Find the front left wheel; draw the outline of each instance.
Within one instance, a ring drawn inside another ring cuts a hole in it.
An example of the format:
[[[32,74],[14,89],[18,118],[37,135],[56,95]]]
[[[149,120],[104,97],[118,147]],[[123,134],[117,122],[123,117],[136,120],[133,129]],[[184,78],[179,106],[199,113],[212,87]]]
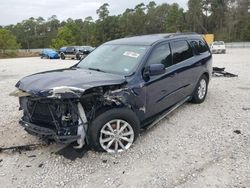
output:
[[[87,134],[88,138],[89,144],[91,148],[97,151],[105,151],[111,153],[115,153],[122,152],[130,148],[133,143],[136,139],[139,133],[139,126],[140,124],[138,119],[132,110],[125,108],[117,108],[106,111],[93,120],[93,121],[89,126]]]

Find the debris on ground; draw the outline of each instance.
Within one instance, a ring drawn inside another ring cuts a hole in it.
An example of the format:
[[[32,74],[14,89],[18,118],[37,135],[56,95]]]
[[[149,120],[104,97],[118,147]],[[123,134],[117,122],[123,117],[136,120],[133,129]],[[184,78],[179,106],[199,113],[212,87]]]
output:
[[[36,157],[36,155],[29,155],[28,158],[32,158]]]
[[[102,160],[103,163],[107,163],[107,160]]]
[[[72,144],[70,144],[60,150],[55,153],[57,155],[61,155],[66,158],[73,161],[74,160],[77,158],[82,158],[84,155],[89,149],[90,148],[86,145],[82,147],[84,148],[79,149],[75,149],[74,146],[73,142]]]
[[[37,166],[40,168],[44,166],[45,165],[42,163]]]
[[[235,130],[234,133],[239,134],[241,134],[241,131],[239,130]]]
[[[217,67],[213,67],[213,70],[212,75],[215,77],[238,77],[238,75],[231,73],[225,71],[225,67],[221,68]]]
[[[242,109],[246,111],[250,110],[250,107],[243,107]]]
[[[21,145],[17,146],[7,147],[3,148],[5,147],[0,147],[0,153],[4,151],[9,151],[22,153],[20,152],[24,151],[30,151],[35,149],[40,146],[44,146],[44,144],[30,144],[26,145]]]

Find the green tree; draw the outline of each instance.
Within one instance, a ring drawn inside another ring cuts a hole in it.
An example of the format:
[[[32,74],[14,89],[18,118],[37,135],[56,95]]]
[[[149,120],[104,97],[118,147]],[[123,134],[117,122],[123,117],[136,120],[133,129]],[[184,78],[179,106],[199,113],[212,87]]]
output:
[[[108,6],[109,8],[109,4],[108,3],[104,3],[100,8],[96,10],[96,12],[98,15],[100,20],[103,20],[108,17],[109,13]]]
[[[150,33],[148,34],[155,33],[162,33],[166,32],[166,19],[169,9],[169,5],[165,3],[161,5],[155,6],[157,5],[153,2],[150,2],[147,6],[147,13],[146,17],[147,17],[145,24],[146,33]]]
[[[201,0],[189,0],[188,3],[188,10],[187,12],[188,28],[191,32],[192,31],[200,33],[208,33],[208,30],[205,25],[206,25],[204,17],[206,16],[203,13],[203,4],[204,6],[204,13],[207,14],[208,14],[208,5],[204,2]]]
[[[0,49],[4,51],[3,52],[8,49],[16,49],[20,48],[20,45],[17,43],[16,38],[15,36],[11,34],[11,32],[5,29],[0,29]]]
[[[166,31],[169,32],[179,32],[183,30],[184,28],[184,26],[183,26],[185,22],[184,21],[184,16],[183,9],[179,7],[180,6],[176,3],[170,5],[167,15],[166,20]]]
[[[66,26],[65,26],[61,28],[59,28],[56,38],[52,40],[52,42],[51,47],[57,49],[58,49],[63,46],[71,45],[75,45],[75,39],[70,28]]]

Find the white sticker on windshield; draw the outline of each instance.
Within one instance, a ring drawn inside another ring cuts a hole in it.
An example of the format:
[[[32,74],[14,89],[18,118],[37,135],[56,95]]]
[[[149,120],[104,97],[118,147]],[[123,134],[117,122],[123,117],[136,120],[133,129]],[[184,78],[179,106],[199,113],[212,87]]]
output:
[[[136,58],[137,58],[141,55],[139,53],[128,51],[126,51],[122,54],[125,56]]]

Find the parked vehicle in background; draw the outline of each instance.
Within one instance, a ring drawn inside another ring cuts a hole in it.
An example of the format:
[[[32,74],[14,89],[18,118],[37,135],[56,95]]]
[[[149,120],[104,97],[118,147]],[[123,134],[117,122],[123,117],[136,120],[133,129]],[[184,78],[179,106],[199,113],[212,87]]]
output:
[[[91,46],[81,46],[82,50],[83,51],[88,52],[92,52],[95,48]]]
[[[59,54],[66,51],[67,47],[61,47],[58,51]]]
[[[81,59],[92,51],[93,51],[93,47],[89,46],[69,46],[68,48],[67,46],[65,50],[65,46],[62,50],[62,48],[58,51],[60,51],[60,57],[61,59],[65,59],[67,58],[80,60]]]
[[[39,53],[41,54],[39,54],[42,59],[44,58],[51,59],[59,59],[60,58],[58,54],[59,53],[52,49],[44,49]]]
[[[96,150],[114,153],[121,152],[128,149],[136,139],[140,129],[144,129],[155,124],[178,107],[187,101],[195,103],[201,103],[205,100],[212,71],[212,56],[208,46],[200,34],[159,34],[131,37],[110,41],[100,46],[81,61],[71,68],[39,73],[21,79],[16,85],[18,90],[12,94],[19,97],[20,107],[23,113],[20,123],[28,133],[63,143],[77,142],[80,149],[86,143]]]
[[[221,53],[225,54],[226,52],[226,47],[224,42],[222,41],[214,41],[211,46],[211,52],[214,53]]]

